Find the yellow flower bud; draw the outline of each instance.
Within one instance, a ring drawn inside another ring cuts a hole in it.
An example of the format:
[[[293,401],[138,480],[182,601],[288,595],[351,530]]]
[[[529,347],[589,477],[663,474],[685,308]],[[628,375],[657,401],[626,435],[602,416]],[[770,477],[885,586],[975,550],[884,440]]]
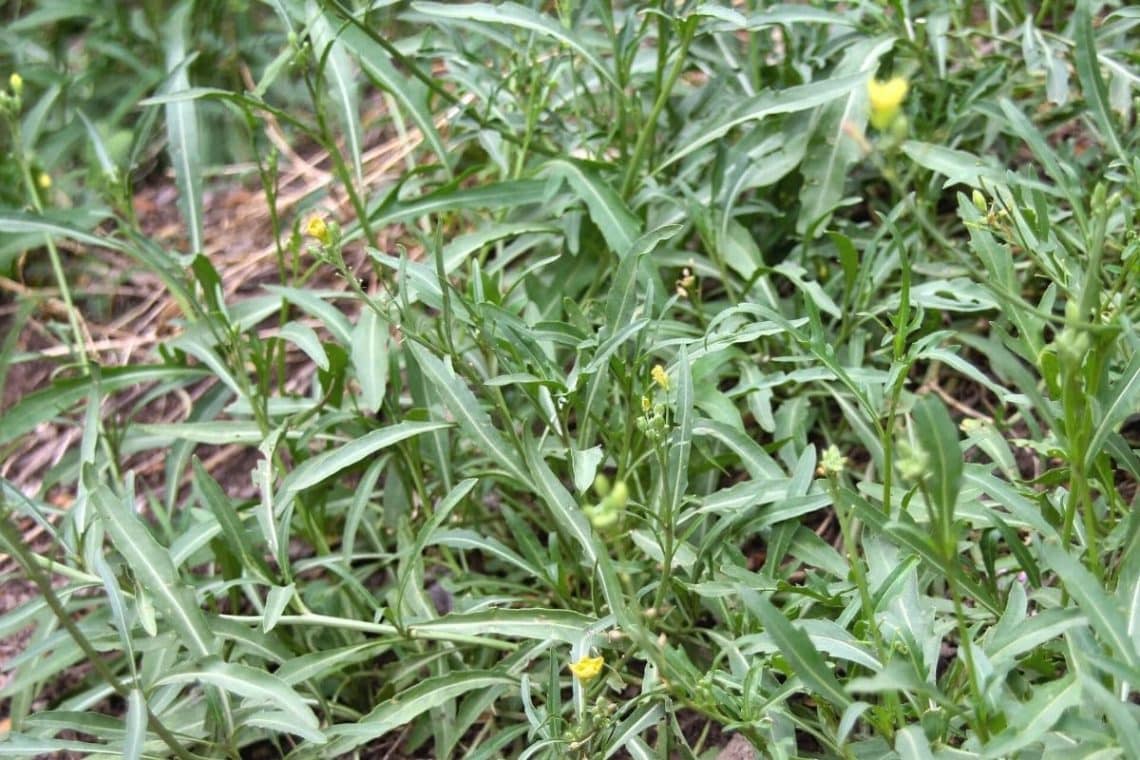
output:
[[[323,218],[319,216],[313,216],[308,220],[305,231],[308,236],[317,240],[323,245],[328,245],[331,240],[331,236],[328,226]]]
[[[52,177],[46,172],[41,172],[37,178],[37,183],[40,189],[47,190],[51,188],[52,184]]]
[[[604,657],[600,656],[596,657],[584,657],[568,666],[574,676],[581,682],[587,682],[593,679],[599,675],[604,665]]]
[[[18,97],[22,94],[23,88],[23,78],[17,73],[12,73],[9,78],[9,84],[13,94]]]
[[[871,112],[870,119],[873,126],[879,130],[884,130],[892,123],[899,112],[909,88],[908,81],[899,75],[886,81],[873,79],[868,82],[868,92]]]
[[[651,376],[654,383],[655,383],[664,390],[668,390],[670,385],[669,377],[663,365],[657,364],[651,369]]]

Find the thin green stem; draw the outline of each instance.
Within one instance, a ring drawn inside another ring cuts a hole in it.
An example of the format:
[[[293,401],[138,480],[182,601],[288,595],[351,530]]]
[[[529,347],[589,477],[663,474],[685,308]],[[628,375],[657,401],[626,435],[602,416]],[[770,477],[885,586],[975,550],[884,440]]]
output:
[[[687,52],[694,36],[696,28],[696,18],[684,20],[682,27],[681,39],[674,63],[664,83],[659,89],[658,96],[640,132],[632,155],[628,162],[620,193],[625,198],[629,197],[639,170],[655,134],[657,121],[668,100],[676,81],[684,69],[688,60]]]
[[[81,366],[86,374],[91,369],[86,349],[86,341],[80,323],[78,311],[75,305],[67,279],[64,273],[60,256],[53,239],[45,235],[44,240],[49,256],[51,268],[65,306],[69,324],[75,344],[74,349]],[[23,150],[18,147],[21,143],[20,120],[14,116],[8,120],[17,159],[26,190],[27,196],[32,207],[38,214],[42,214],[44,210],[36,182],[32,175],[31,166]]]
[[[854,515],[842,498],[838,484],[838,474],[830,473],[828,479],[828,487],[840,526],[844,549],[850,565],[853,579],[859,595],[863,616],[879,659],[885,665],[890,658],[890,652],[884,641],[875,618],[875,608],[859,547],[858,531]],[[895,726],[902,728],[906,723],[897,692],[889,691],[885,694],[887,705],[895,720]],[[894,734],[891,725],[881,726],[888,739]]]
[[[954,607],[959,637],[959,646],[963,651],[967,673],[969,687],[972,694],[974,706],[975,728],[983,743],[989,740],[985,700],[982,691],[978,682],[972,643],[965,618],[965,612],[957,582],[953,573],[948,573],[947,577]]]

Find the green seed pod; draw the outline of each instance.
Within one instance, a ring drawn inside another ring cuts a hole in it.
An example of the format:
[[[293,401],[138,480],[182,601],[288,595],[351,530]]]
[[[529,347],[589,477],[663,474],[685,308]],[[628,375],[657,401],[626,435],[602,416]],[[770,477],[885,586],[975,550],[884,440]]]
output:
[[[622,510],[627,506],[629,499],[629,493],[628,488],[624,480],[619,480],[614,483],[612,490],[606,498],[604,503],[616,510]]]
[[[979,211],[986,214],[988,210],[988,203],[984,195],[980,190],[974,189],[972,195],[972,202]]]

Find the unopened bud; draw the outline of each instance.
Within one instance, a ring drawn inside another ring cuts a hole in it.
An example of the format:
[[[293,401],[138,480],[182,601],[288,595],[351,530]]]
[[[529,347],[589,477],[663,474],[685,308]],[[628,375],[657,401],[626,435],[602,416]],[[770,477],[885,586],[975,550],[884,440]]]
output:
[[[983,193],[979,189],[974,189],[972,195],[972,201],[975,206],[980,212],[985,213],[988,211],[988,203]]]

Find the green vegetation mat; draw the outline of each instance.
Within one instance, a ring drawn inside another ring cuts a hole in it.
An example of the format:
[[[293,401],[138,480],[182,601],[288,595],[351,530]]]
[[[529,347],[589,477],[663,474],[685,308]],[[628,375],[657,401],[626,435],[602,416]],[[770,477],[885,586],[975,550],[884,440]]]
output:
[[[2,757],[741,758],[885,758],[1140,758],[1140,297],[1140,9],[1126,2],[996,0],[809,3],[571,0],[489,3],[340,0],[43,0],[0,7],[0,620]]]

